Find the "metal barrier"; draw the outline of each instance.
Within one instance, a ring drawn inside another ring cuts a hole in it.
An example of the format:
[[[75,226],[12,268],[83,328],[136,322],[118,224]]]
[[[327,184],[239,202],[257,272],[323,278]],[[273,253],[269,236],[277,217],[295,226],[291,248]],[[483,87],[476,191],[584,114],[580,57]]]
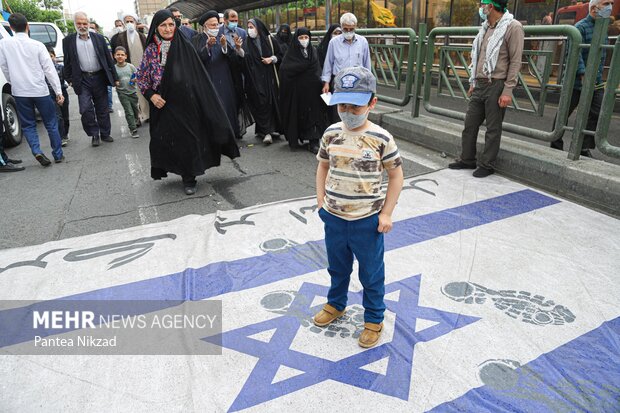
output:
[[[435,39],[439,36],[450,36],[477,35],[479,27],[450,27],[448,28],[435,28],[429,33],[426,50],[426,70],[424,74],[424,92],[422,96],[417,95],[418,99],[422,99],[424,107],[428,112],[442,115],[461,120],[465,120],[465,113],[460,112],[434,106],[430,102],[432,74],[432,67],[435,51]],[[575,73],[577,68],[581,38],[580,32],[574,26],[564,25],[554,26],[532,26],[524,27],[525,35],[562,35],[568,37],[569,45],[567,64],[568,73]],[[520,125],[504,122],[503,129],[507,131],[517,133],[529,137],[549,142],[553,141],[561,137],[564,129],[561,125],[565,124],[568,118],[568,112],[571,95],[563,92],[560,97],[558,112],[558,120],[556,128],[550,132],[543,131]],[[575,81],[574,76],[569,76],[563,86],[564,90],[572,90]],[[540,106],[536,110],[539,112]]]
[[[577,115],[569,151],[569,158],[575,160],[579,159],[580,154],[583,143],[584,134],[594,135],[595,141],[601,152],[613,157],[620,157],[620,147],[615,147],[609,144],[607,137],[611,116],[615,102],[620,74],[620,48],[617,41],[613,48],[602,44],[603,40],[607,33],[609,19],[597,19],[592,38],[592,44],[602,46],[596,47],[590,47],[583,84],[577,109]],[[595,88],[595,84],[603,48],[613,50],[612,62],[609,72],[597,125],[597,131],[586,130],[589,112]]]
[[[560,88],[563,92],[560,96],[554,129],[549,132],[521,125],[503,122],[503,130],[547,142],[561,138],[566,130],[571,131],[573,137],[568,157],[574,160],[579,159],[584,134],[593,135],[600,151],[610,157],[620,157],[620,147],[611,145],[607,137],[620,80],[620,40],[613,46],[592,47],[581,43],[583,39],[578,29],[570,25],[524,26],[526,38],[535,36],[566,40],[560,60],[559,73],[576,73],[582,48],[591,47],[574,127],[567,126],[570,103],[576,76],[564,76],[564,83],[556,85],[550,84],[553,50],[524,50],[523,54],[530,73],[541,89],[537,100],[522,73],[518,75],[518,83],[524,90],[531,109],[523,107],[513,96],[512,105],[515,110],[543,116],[549,88]],[[465,113],[431,105],[431,88],[434,74],[438,79],[438,94],[443,94],[444,87],[449,93],[443,95],[459,98],[453,86],[454,82],[463,97],[467,98],[462,74],[469,78],[469,65],[465,53],[471,52],[471,45],[439,44],[437,37],[476,37],[480,27],[438,27],[431,30],[426,38],[426,24],[420,24],[419,33],[409,28],[357,29],[356,33],[369,38],[373,74],[377,77],[377,85],[401,91],[404,76],[404,95],[401,99],[377,93],[378,100],[395,105],[406,106],[414,96],[411,113],[413,117],[419,117],[421,103],[428,112],[460,120],[465,120]],[[594,90],[598,67],[603,47],[612,50],[613,54],[596,132],[586,130],[588,111]],[[592,44],[600,44],[610,19],[597,19]],[[440,65],[433,71],[437,45]],[[546,59],[542,72],[536,63],[542,57]],[[325,32],[313,32],[316,40],[320,40]]]

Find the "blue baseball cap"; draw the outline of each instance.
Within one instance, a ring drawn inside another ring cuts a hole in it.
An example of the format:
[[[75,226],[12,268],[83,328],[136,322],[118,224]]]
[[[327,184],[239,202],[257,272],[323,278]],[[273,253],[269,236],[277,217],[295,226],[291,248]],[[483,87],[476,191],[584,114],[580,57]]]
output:
[[[356,66],[343,69],[336,76],[334,80],[334,92],[331,97],[329,105],[332,106],[338,104],[351,104],[359,106],[364,106],[368,104],[372,94],[376,92],[376,79],[372,72],[364,67],[360,67]]]

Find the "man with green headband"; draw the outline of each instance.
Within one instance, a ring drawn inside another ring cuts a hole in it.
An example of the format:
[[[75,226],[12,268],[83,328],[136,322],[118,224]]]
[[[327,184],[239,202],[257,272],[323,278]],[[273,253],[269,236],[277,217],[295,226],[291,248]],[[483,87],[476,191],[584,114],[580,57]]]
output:
[[[473,176],[481,178],[494,173],[494,163],[499,151],[502,129],[502,124],[506,108],[511,103],[513,90],[517,83],[517,77],[521,67],[524,37],[523,27],[507,9],[507,0],[481,0],[479,14],[483,22],[479,32],[472,45],[472,63],[470,67],[470,86],[468,94],[471,98],[468,106],[462,138],[462,150],[460,159],[448,165],[450,169],[475,169]],[[479,128],[486,118],[485,148],[477,159],[476,155],[476,144]]]

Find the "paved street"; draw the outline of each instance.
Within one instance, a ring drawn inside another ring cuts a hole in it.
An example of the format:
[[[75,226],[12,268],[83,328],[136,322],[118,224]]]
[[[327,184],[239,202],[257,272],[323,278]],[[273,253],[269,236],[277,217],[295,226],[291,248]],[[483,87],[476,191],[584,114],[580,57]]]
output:
[[[282,139],[270,146],[265,146],[254,138],[253,128],[249,130],[240,144],[241,157],[233,161],[223,157],[221,167],[208,170],[204,176],[198,178],[198,190],[195,196],[188,197],[183,192],[180,177],[175,175],[161,181],[153,181],[150,177],[148,124],[139,129],[141,138],[131,139],[119,102],[115,96],[115,112],[112,116],[114,143],[102,143],[101,147],[93,148],[82,130],[76,96],[71,94],[70,110],[71,116],[70,143],[65,149],[66,163],[42,168],[31,155],[25,138],[18,147],[6,150],[10,157],[23,159],[26,171],[0,175],[2,222],[0,226],[0,249],[38,244],[49,241],[174,219],[190,214],[205,214],[220,210],[238,209],[253,205],[306,196],[314,194],[314,176],[317,160],[306,150],[292,151]],[[426,173],[446,166],[449,160],[440,158],[438,154],[404,142],[399,142],[400,148],[409,159],[405,161],[405,176],[411,176]],[[39,121],[39,132],[44,150],[50,157],[49,141],[43,126]]]

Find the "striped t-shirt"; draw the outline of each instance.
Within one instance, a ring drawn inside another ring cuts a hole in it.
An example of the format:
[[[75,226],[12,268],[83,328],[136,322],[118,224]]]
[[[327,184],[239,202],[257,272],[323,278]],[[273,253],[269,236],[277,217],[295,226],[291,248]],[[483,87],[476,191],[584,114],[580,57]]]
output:
[[[329,212],[346,220],[355,220],[370,216],[380,211],[383,205],[385,194],[381,189],[382,181],[382,173],[384,169],[391,169],[399,167],[402,163],[395,141],[389,132],[371,122],[368,128],[362,131],[349,131],[340,122],[330,126],[323,135],[317,159],[322,162],[329,162],[329,170],[326,181],[324,208]]]

